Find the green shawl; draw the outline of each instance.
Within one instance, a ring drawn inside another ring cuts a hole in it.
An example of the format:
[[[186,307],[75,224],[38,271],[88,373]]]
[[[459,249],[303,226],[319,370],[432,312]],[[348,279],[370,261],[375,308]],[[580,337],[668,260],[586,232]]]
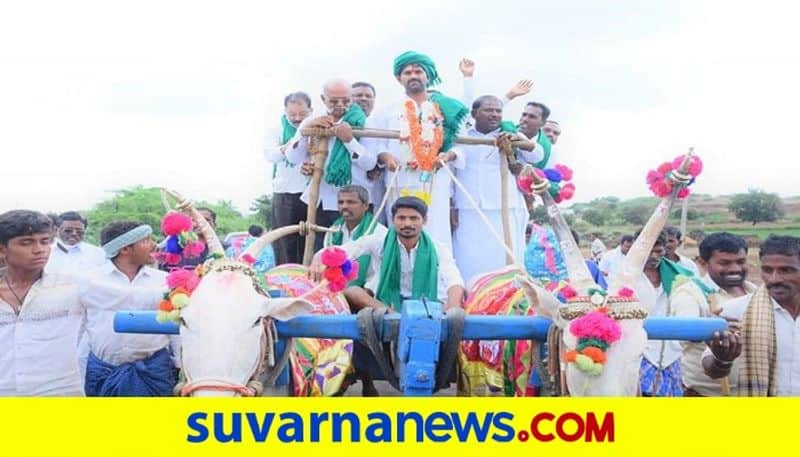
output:
[[[341,140],[335,138],[331,153],[325,173],[325,181],[330,184],[339,187],[350,184],[352,180],[351,155]],[[352,103],[342,118],[342,122],[347,122],[351,127],[360,128],[364,127],[366,120],[366,115],[358,104]]]
[[[690,280],[694,282],[706,297],[715,291],[707,285],[701,280],[694,276],[693,272],[670,260],[663,256],[659,265],[659,273],[661,278],[662,286],[667,295],[670,295],[673,289]]]
[[[399,311],[402,305],[402,301],[400,293],[401,266],[400,249],[404,249],[398,241],[396,231],[392,227],[386,235],[383,250],[383,256],[380,273],[380,278],[375,297],[381,302],[390,306],[394,309]],[[432,240],[423,230],[418,242],[413,270],[412,289],[412,296],[407,298],[416,299],[426,298],[430,300],[438,300],[438,259],[435,246]]]
[[[537,143],[542,146],[544,151],[544,155],[542,159],[538,162],[532,165],[535,167],[541,169],[545,168],[550,158],[552,145],[548,137],[544,133],[540,128],[538,135]]]
[[[437,91],[431,91],[429,95],[430,100],[438,105],[441,112],[444,118],[443,127],[443,142],[441,150],[443,152],[449,151],[453,144],[456,136],[461,128],[461,125],[469,114],[467,107],[457,100],[446,96]]]
[[[281,118],[281,126],[282,128],[280,145],[285,145],[289,140],[293,138],[296,133],[297,129],[288,119],[284,113]],[[272,178],[275,179],[277,172],[277,163],[273,164],[273,169]],[[284,162],[287,167],[293,167],[296,166],[284,158]]]
[[[357,258],[359,265],[359,273],[358,277],[350,282],[349,285],[362,287],[366,284],[366,279],[371,263],[371,256],[367,254],[361,256]],[[351,240],[356,240],[365,235],[371,235],[377,225],[376,224],[369,233],[365,233],[372,223],[374,217],[371,212],[366,212],[360,222],[351,233]],[[331,245],[340,246],[343,242],[343,234],[340,230],[331,235]],[[345,224],[344,220],[341,216],[333,224],[334,227],[341,227]]]

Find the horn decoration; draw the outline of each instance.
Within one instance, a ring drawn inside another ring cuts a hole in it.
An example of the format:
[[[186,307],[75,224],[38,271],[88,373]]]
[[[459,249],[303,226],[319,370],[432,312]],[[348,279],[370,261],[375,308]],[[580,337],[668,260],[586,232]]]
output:
[[[299,224],[281,227],[270,231],[264,234],[256,240],[244,251],[240,255],[238,259],[244,261],[248,258],[256,259],[264,248],[282,237],[296,233],[307,234],[311,231],[336,233],[337,229],[324,227],[311,223],[301,221]],[[310,242],[307,238],[306,243]]]
[[[199,212],[191,201],[186,199],[177,192],[167,189],[162,189],[162,199],[165,200],[163,197],[166,194],[177,200],[176,209],[189,215],[197,225],[201,234],[207,245],[209,254],[214,255],[224,256],[224,250],[220,241],[217,235],[206,220]]]

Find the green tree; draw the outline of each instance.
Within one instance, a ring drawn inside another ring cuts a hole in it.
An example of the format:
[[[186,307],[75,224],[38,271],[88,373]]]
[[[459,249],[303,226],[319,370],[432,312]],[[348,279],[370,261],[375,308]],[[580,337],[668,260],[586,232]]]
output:
[[[549,219],[544,205],[537,205],[531,214],[531,218],[533,222],[539,225],[544,225],[549,223]]]
[[[580,215],[582,219],[591,224],[595,226],[600,226],[605,225],[608,220],[609,213],[597,208],[591,208],[583,211]]]
[[[734,195],[729,204],[728,208],[739,220],[751,222],[754,226],[759,222],[769,222],[774,221],[783,216],[783,210],[780,198],[777,194],[769,193],[756,189],[750,189],[747,193]]]
[[[642,225],[646,223],[651,213],[651,207],[639,204],[634,205],[624,205],[620,210],[620,215],[623,221],[629,224],[638,225]]]
[[[250,208],[250,211],[254,213],[254,217],[258,220],[261,225],[268,229],[271,228],[272,216],[272,203],[271,196],[267,194],[264,194],[255,199]]]

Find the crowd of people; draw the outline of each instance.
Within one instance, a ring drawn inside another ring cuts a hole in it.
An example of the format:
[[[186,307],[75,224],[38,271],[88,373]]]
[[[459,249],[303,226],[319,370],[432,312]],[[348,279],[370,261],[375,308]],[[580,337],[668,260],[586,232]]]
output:
[[[372,83],[329,79],[322,88],[323,115],[315,116],[309,94],[295,91],[283,98],[284,112],[264,157],[272,164],[274,229],[305,221],[311,204],[317,224],[338,230],[316,238],[310,274],[321,281],[320,251],[327,246],[339,246],[360,263],[359,274],[343,292],[353,313],[370,306],[398,312],[404,299],[425,298],[441,302],[445,309],[462,306],[473,281],[485,273],[501,269],[510,261],[524,265],[526,253],[537,246],[538,238],[528,240],[531,200],[513,179],[524,165],[546,170],[559,162],[555,147],[562,131],[544,103],[528,101],[518,122],[503,121],[504,107],[530,91],[533,83],[523,79],[502,96],[474,95],[475,62],[465,58],[458,65],[464,79],[464,94],[454,99],[430,88],[440,80],[434,61],[420,53],[408,52],[396,57],[392,74],[405,96],[402,102],[375,112],[377,95]],[[165,291],[165,272],[152,262],[157,249],[150,226],[133,221],[115,221],[102,229],[99,248],[84,241],[88,221],[75,211],[62,214],[55,220],[35,211],[15,210],[0,214],[0,344],[0,396],[35,395],[171,395],[180,365],[180,341],[176,336],[116,334],[113,330],[113,313],[120,309],[155,309]],[[800,395],[800,238],[771,236],[760,247],[762,288],[747,282],[747,243],[731,233],[711,233],[700,243],[697,263],[680,254],[681,230],[668,226],[657,239],[635,290],[654,316],[726,316],[731,327],[707,342],[650,341],[640,371],[640,393],[650,396],[710,396],[723,394],[718,379],[728,376],[733,387],[744,378],[753,383],[739,388],[754,395]],[[617,274],[637,234],[622,236],[618,246],[608,251],[598,235],[591,240],[590,269],[601,286]],[[305,237],[293,234],[275,241],[269,255],[258,260],[258,270],[304,261]],[[322,170],[314,170],[318,143],[302,133],[310,128],[331,132]],[[673,296],[674,281],[688,277],[697,285],[692,300]],[[358,128],[399,131],[399,138],[356,138]],[[771,346],[772,360],[756,360],[746,349],[754,342]],[[226,248],[233,258],[264,231],[252,226],[246,241]],[[185,257],[177,268],[192,268],[206,260],[207,249],[198,257]],[[209,208],[199,209],[213,229],[217,217]],[[309,184],[315,171],[323,172],[317,190]],[[456,136],[488,141],[457,142]],[[504,241],[488,235],[505,233]]]

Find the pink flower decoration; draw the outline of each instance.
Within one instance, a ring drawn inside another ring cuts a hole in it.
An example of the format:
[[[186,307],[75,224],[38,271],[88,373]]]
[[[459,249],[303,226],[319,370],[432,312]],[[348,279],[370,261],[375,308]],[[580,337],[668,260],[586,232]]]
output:
[[[660,164],[657,170],[660,174],[665,175],[673,170],[673,167],[671,163],[667,162]]]
[[[672,189],[672,186],[670,182],[666,180],[663,180],[655,182],[651,185],[651,189],[657,197],[663,198],[669,195]]]
[[[697,156],[692,156],[689,166],[688,172],[691,176],[696,177],[702,172],[703,168],[703,164],[701,159]],[[672,165],[674,169],[678,169],[681,165],[685,156],[682,155],[677,157],[673,160]]]
[[[572,287],[572,286],[568,285],[561,289],[560,294],[566,299],[570,299],[575,297],[578,295],[576,290]]]
[[[192,270],[179,269],[171,272],[167,275],[167,284],[170,289],[175,289],[181,287],[185,289],[189,293],[193,292],[199,283],[201,278]]]
[[[321,257],[322,264],[328,267],[340,267],[347,259],[347,253],[342,249],[338,247],[333,246],[327,248],[322,252]]]
[[[532,176],[529,175],[517,176],[517,185],[520,190],[524,193],[528,194],[532,193],[533,184],[533,180]]]
[[[677,196],[680,200],[681,199],[688,197],[690,193],[690,189],[686,187],[684,187],[678,192]]]
[[[635,294],[634,290],[628,287],[622,287],[617,293],[618,296],[625,298],[633,298]]]
[[[559,197],[560,196],[562,200],[568,200],[572,198],[574,194],[575,190],[575,185],[572,183],[566,183],[561,189],[559,193]]]
[[[649,171],[646,178],[646,182],[650,185],[651,185],[655,182],[664,178],[663,174],[660,173],[654,170],[650,170],[652,171]]]
[[[175,212],[167,213],[162,220],[161,228],[163,233],[168,236],[173,235],[177,235],[183,232],[191,231],[193,226],[191,218],[181,213]]]
[[[205,244],[200,241],[189,242],[183,249],[183,254],[188,257],[198,257],[202,254],[205,249]]]
[[[254,256],[249,253],[245,253],[247,254],[242,255],[240,259],[244,262],[250,265],[254,265],[256,260]]]
[[[332,292],[336,293],[340,292],[346,288],[347,282],[345,281],[334,281],[328,283],[328,289]]]
[[[342,272],[341,268],[337,267],[329,267],[324,270],[323,276],[328,282],[332,283],[344,281],[347,279]]]
[[[567,166],[562,164],[556,164],[554,168],[560,172],[562,177],[563,182],[564,181],[569,181],[572,179],[573,175],[573,170]]]
[[[360,265],[358,261],[357,260],[353,260],[352,262],[351,260],[351,268],[348,275],[346,277],[348,280],[352,280],[357,278],[359,274]]]
[[[621,329],[618,323],[612,318],[605,313],[600,311],[592,311],[585,314],[581,317],[572,321],[569,328],[571,333],[579,338],[595,338],[606,342],[610,344],[620,339],[621,335]]]
[[[163,257],[163,263],[164,263],[168,265],[175,265],[179,264],[181,260],[181,256],[178,254],[169,253],[165,253]]]

